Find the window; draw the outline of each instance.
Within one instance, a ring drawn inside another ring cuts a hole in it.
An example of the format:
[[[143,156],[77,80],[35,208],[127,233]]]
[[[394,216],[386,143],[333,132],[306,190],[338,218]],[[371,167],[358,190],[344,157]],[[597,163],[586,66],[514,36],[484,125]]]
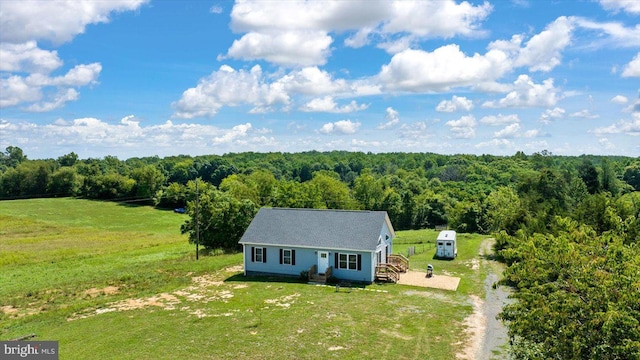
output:
[[[280,264],[293,265],[295,265],[295,250],[291,249],[280,249]]]
[[[438,242],[438,246],[442,246],[443,244],[443,242]]]
[[[254,262],[259,262],[266,263],[267,261],[267,253],[266,248],[262,247],[252,247],[251,250],[251,261]]]
[[[335,267],[339,269],[357,270],[361,270],[361,254],[336,253],[335,263]]]

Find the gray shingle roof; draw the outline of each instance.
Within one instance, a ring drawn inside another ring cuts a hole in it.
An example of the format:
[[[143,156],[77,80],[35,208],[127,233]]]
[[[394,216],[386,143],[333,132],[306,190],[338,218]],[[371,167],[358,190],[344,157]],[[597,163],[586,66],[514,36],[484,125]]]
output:
[[[319,248],[375,251],[383,225],[388,221],[387,213],[383,211],[360,211],[272,208],[261,208],[240,240],[239,244],[255,244],[264,245],[312,247]],[[393,230],[389,221],[388,223],[392,234]]]

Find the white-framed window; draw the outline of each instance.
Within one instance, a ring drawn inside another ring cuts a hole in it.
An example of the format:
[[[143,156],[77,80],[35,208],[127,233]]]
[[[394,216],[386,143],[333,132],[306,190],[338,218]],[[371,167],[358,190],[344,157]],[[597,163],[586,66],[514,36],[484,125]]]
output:
[[[266,263],[267,261],[267,252],[265,247],[252,247],[251,250],[251,261],[253,262],[257,262]]]
[[[339,269],[356,270],[361,270],[361,254],[340,253],[336,253],[336,262],[335,266]]]
[[[280,249],[280,264],[291,265],[295,265],[295,250],[293,249]]]

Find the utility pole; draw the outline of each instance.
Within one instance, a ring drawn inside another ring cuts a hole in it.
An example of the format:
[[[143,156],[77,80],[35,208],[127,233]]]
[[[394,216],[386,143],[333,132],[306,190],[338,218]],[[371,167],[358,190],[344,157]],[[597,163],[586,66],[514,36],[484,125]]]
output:
[[[196,236],[196,260],[200,259],[199,258],[199,197],[198,182],[198,178],[196,178],[196,203],[195,216]]]

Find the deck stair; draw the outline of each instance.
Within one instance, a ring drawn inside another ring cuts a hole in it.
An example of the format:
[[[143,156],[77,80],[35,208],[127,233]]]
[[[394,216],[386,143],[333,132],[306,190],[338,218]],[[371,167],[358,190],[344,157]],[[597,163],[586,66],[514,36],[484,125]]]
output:
[[[383,263],[376,266],[376,281],[394,282],[394,283],[398,282],[400,276],[400,272],[396,271],[396,268],[393,264]]]
[[[387,257],[387,263],[381,263],[376,266],[376,280],[379,281],[393,282],[395,283],[399,281],[400,275],[402,273],[406,273],[409,267],[409,261],[404,255],[400,254],[388,254]]]
[[[402,272],[404,272],[403,273],[407,271],[409,267],[409,262],[408,258],[401,254],[391,254],[387,256],[387,263],[394,265],[398,270],[396,271]]]

